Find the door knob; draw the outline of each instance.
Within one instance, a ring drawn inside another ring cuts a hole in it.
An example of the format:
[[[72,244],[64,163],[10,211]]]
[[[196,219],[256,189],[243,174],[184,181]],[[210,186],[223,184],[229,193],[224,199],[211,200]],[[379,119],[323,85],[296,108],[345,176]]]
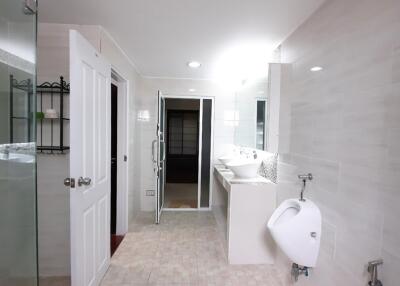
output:
[[[83,186],[81,185],[89,186],[91,183],[91,179],[88,177],[82,178],[84,177],[79,177],[78,182],[78,186]]]
[[[70,177],[64,179],[64,185],[67,187],[75,188],[75,179],[73,178],[68,178]]]

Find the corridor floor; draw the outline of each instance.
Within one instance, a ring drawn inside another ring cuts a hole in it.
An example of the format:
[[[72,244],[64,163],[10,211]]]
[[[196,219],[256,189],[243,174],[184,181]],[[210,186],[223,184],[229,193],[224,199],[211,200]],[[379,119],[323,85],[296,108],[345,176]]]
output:
[[[153,225],[153,213],[140,213],[131,226],[131,231],[127,234],[111,260],[111,265],[102,282],[101,286],[156,285],[172,286],[179,285],[192,285],[201,286],[205,285],[222,286],[228,285],[241,286],[254,285],[277,286],[283,286],[283,279],[274,266],[268,265],[228,265],[226,255],[224,237],[211,212],[163,212],[161,224]]]
[[[174,183],[165,183],[165,195],[164,208],[197,208],[198,190],[198,184]]]

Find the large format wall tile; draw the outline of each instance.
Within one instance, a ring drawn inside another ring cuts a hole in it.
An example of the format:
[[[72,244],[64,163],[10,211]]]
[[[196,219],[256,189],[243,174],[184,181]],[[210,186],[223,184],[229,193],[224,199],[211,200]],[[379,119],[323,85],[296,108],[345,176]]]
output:
[[[400,180],[400,95],[400,2],[393,0],[374,1],[340,0],[329,0],[282,44],[281,51],[283,61],[281,84],[280,137],[278,172],[278,202],[290,197],[298,197],[301,186],[296,174],[310,172],[314,173],[314,180],[307,185],[306,195],[320,207],[323,218],[321,249],[318,266],[308,279],[301,279],[299,285],[366,285],[369,278],[365,268],[368,261],[382,257],[386,260],[380,271],[384,285],[394,286],[398,284],[397,273],[400,266],[400,231],[398,224],[400,197],[399,187]],[[315,73],[309,71],[312,66],[323,66],[323,71]],[[283,260],[288,272],[290,266],[289,261]]]

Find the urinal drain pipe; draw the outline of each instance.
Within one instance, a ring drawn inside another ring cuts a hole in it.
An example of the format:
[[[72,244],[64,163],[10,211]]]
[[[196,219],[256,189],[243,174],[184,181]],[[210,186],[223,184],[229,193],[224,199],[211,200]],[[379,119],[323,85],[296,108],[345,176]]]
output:
[[[378,266],[383,264],[383,260],[381,259],[377,259],[379,260],[370,261],[368,264],[368,265],[367,269],[371,276],[370,280],[368,283],[369,286],[381,286],[383,285],[381,281],[378,278]]]
[[[293,280],[296,282],[298,281],[298,277],[301,275],[305,275],[307,278],[309,274],[309,267],[303,266],[299,266],[298,264],[294,263],[292,265],[291,275]]]

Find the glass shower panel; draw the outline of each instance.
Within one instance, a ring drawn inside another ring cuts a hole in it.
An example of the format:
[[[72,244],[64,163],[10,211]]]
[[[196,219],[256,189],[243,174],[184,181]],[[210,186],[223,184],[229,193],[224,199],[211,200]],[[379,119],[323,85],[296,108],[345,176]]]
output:
[[[37,286],[37,257],[36,182],[35,103],[36,67],[36,4],[34,0],[0,0],[0,7],[0,230],[0,285],[17,286]]]
[[[211,161],[210,163],[211,147],[211,134],[212,112],[212,99],[203,99],[202,118],[202,136],[201,169],[201,194],[200,207],[209,207],[210,191],[210,167]]]

